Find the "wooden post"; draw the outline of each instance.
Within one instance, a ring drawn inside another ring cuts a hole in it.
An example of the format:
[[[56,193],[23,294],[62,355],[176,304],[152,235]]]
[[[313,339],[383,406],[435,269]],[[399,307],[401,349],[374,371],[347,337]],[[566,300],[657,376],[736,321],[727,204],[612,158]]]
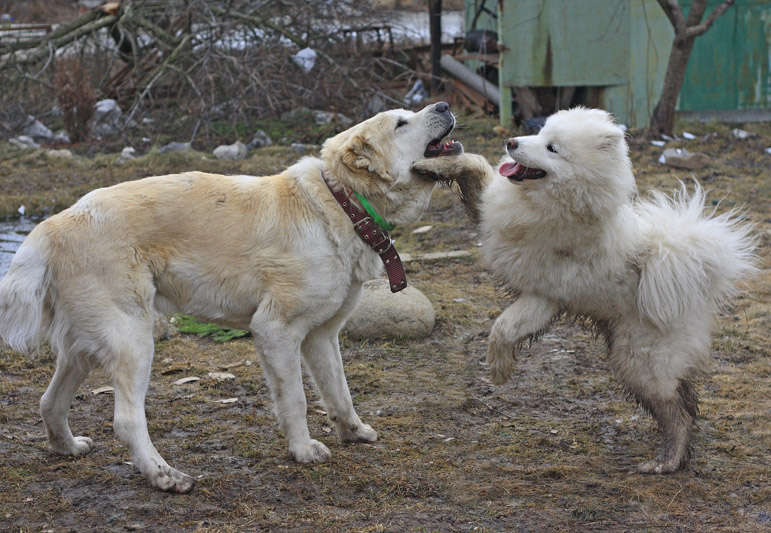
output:
[[[431,75],[430,92],[433,96],[438,90],[441,82],[441,67],[440,63],[441,57],[441,20],[442,4],[441,0],[428,0],[429,17],[430,27],[431,55]]]

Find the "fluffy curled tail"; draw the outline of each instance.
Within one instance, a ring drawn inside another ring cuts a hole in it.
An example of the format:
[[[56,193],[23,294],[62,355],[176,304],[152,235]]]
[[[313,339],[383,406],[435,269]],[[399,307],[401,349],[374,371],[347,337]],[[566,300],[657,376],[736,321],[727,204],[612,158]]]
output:
[[[751,232],[751,225],[744,222],[735,210],[717,216],[705,210],[706,193],[698,185],[691,195],[683,185],[671,198],[660,192],[654,192],[649,200],[641,201],[636,207],[648,247],[648,256],[642,259],[638,299],[640,314],[664,329],[698,309],[718,310],[728,304],[738,292],[736,283],[749,277],[757,270],[755,251],[757,241]]]
[[[14,350],[23,353],[29,353],[36,350],[47,331],[50,318],[46,303],[51,281],[45,257],[34,246],[24,244],[16,253],[8,273],[0,282],[0,337]]]

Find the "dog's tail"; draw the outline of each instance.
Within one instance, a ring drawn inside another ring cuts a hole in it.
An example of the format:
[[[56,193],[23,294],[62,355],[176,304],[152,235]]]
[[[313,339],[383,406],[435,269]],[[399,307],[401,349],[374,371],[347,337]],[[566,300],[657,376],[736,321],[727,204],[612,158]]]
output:
[[[32,244],[25,242],[16,253],[8,272],[0,282],[0,338],[16,351],[23,353],[30,353],[37,350],[41,341],[47,334],[51,320],[51,314],[46,304],[51,288],[51,278],[45,255]]]
[[[683,183],[681,188],[672,198],[655,191],[649,200],[640,202],[636,207],[641,218],[649,247],[647,257],[642,258],[641,273],[638,296],[638,306],[641,316],[649,319],[660,328],[666,328],[697,309],[719,310],[729,303],[738,291],[737,282],[747,278],[757,270],[754,251],[758,241],[753,235],[751,225],[743,221],[741,215],[734,210],[715,216],[714,212],[705,212],[706,193],[697,185],[693,194],[689,194]]]

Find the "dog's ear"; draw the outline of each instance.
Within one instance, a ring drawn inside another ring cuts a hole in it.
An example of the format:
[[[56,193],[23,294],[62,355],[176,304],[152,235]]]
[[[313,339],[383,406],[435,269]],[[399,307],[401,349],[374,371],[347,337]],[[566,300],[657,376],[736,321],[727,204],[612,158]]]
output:
[[[607,152],[615,150],[624,140],[624,132],[614,124],[611,124],[610,127],[606,128],[601,137],[600,136],[599,150]]]
[[[341,162],[347,167],[353,171],[359,173],[364,172],[374,175],[388,183],[392,183],[394,179],[385,163],[385,157],[374,145],[361,135],[356,135],[351,138],[343,147],[341,158]]]

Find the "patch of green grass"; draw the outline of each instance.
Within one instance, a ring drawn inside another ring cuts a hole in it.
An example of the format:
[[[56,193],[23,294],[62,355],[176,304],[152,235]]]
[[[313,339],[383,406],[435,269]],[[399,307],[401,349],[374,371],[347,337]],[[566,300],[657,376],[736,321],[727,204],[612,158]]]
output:
[[[214,341],[223,343],[238,338],[247,337],[252,334],[248,331],[223,327],[213,324],[199,322],[191,316],[185,315],[175,315],[175,326],[180,333],[195,335],[202,337],[206,337],[211,336]]]

